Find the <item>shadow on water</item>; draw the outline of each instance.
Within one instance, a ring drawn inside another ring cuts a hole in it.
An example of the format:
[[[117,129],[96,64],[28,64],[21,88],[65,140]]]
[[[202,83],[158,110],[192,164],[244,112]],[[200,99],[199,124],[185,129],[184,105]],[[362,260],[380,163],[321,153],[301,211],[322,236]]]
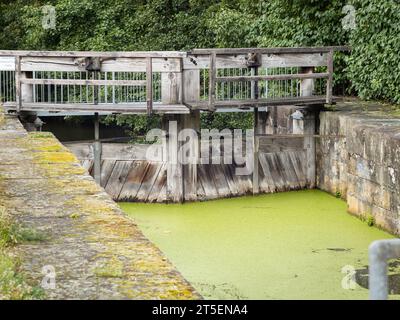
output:
[[[393,260],[389,261],[388,266],[388,280],[389,294],[400,294],[400,259],[396,259],[398,260]],[[369,288],[368,283],[369,277],[369,273],[368,266],[366,266],[362,269],[356,269],[355,279],[358,285],[362,287],[367,289]]]

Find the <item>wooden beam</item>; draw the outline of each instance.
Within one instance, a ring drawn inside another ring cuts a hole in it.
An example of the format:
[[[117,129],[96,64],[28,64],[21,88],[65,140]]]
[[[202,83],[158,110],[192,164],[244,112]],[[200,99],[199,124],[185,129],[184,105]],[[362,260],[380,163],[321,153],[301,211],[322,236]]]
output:
[[[177,51],[118,51],[112,52],[84,51],[35,51],[13,50],[0,50],[0,56],[13,56],[36,57],[93,57],[116,58],[146,58],[150,57],[155,58],[182,58],[187,56],[187,52]]]
[[[185,201],[197,201],[198,172],[197,167],[199,163],[200,151],[200,137],[196,140],[193,136],[191,141],[185,143],[192,143],[189,150],[195,154],[191,154],[193,157],[191,162],[187,164],[184,164],[182,169],[183,175],[183,192]],[[186,115],[182,115],[181,118],[183,122],[182,127],[185,129],[193,129],[196,133],[200,131],[200,111],[192,111],[191,113]]]
[[[297,67],[326,66],[327,64],[326,53],[305,53],[293,54],[284,53],[282,54],[262,54],[261,59],[262,63],[262,67],[274,68],[275,67]],[[217,55],[216,60],[216,69],[231,68],[247,68],[247,53],[245,54]],[[208,55],[190,55],[186,58],[183,58],[183,66],[184,70],[189,70],[208,69],[210,61]]]
[[[328,78],[329,74],[330,73],[311,73],[309,74],[291,74],[271,75],[249,76],[237,76],[223,77],[219,77],[215,78],[216,82],[237,82],[256,81],[260,81],[265,80],[270,81],[277,80],[281,80],[304,79],[311,79]]]
[[[21,71],[54,71],[75,72],[86,71],[84,58],[80,57],[21,57]],[[146,58],[140,58],[136,57],[128,58],[117,58],[111,57],[101,59],[101,72],[146,72]],[[181,58],[152,58],[153,64],[153,72],[181,72],[182,68],[181,63]]]
[[[171,73],[161,73],[161,99],[162,103],[167,105],[172,104],[179,104],[182,100],[181,84],[182,80],[182,73],[169,72]]]
[[[15,58],[14,56],[10,57],[1,57],[0,55],[0,71],[15,71]]]
[[[152,62],[152,58],[148,56],[147,60],[146,71],[146,83],[147,81],[146,89],[146,93],[147,111],[147,115],[151,115],[153,111],[153,79]]]
[[[333,93],[333,74],[334,70],[333,63],[333,51],[329,51],[327,58],[328,72],[329,75],[327,83],[326,94],[326,103],[328,104],[332,104],[333,100],[332,101]]]
[[[94,138],[95,140],[93,145],[94,155],[94,176],[95,180],[98,185],[101,185],[101,158],[102,148],[100,140],[99,116],[99,115],[96,111],[94,118]]]
[[[72,111],[101,112],[124,113],[128,114],[131,113],[147,113],[147,103],[114,104],[94,104],[92,103],[88,104],[82,103],[70,104],[38,103],[22,103],[21,110],[30,111],[66,111],[64,112]],[[165,114],[169,113],[176,114],[174,113],[183,114],[189,113],[189,110],[186,106],[178,104],[174,105],[163,105],[159,103],[153,105],[153,109],[154,113]],[[17,103],[5,103],[4,107],[10,110],[16,109]]]
[[[15,77],[16,97],[16,104],[17,112],[20,112],[22,104],[21,84],[21,60],[19,56],[16,56],[15,59]]]
[[[348,46],[327,46],[323,47],[286,47],[264,48],[232,48],[210,49],[195,49],[188,52],[189,55],[208,55],[214,53],[220,55],[245,54],[252,53],[271,54],[294,53],[324,53],[332,51],[349,51],[352,49]]]
[[[147,80],[99,80],[93,79],[83,80],[75,79],[77,80],[71,79],[21,79],[21,83],[25,84],[36,85],[94,85],[99,86],[104,85],[113,86],[111,85],[126,86],[147,86]]]
[[[196,102],[200,101],[200,70],[183,70],[183,102]]]
[[[208,107],[210,111],[215,111],[215,108],[214,103],[216,99],[216,93],[215,95],[216,85],[216,64],[215,66],[216,60],[216,55],[213,51],[210,55],[209,80],[209,103]]]
[[[325,104],[326,96],[312,96],[310,97],[299,97],[277,98],[265,99],[251,100],[253,99],[245,100],[230,100],[214,101],[214,106],[217,108],[230,108],[235,107],[239,108],[241,107],[268,106],[290,105],[294,104],[296,105]],[[207,110],[208,102],[199,102],[191,104],[191,108],[194,109]]]

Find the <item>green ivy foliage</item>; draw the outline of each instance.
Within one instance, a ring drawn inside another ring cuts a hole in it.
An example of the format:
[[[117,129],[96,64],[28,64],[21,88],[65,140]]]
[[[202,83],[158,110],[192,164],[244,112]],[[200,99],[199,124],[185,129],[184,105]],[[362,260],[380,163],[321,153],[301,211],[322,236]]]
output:
[[[382,99],[400,104],[400,1],[396,0],[355,0],[353,3],[356,8],[357,17],[356,21],[357,25],[355,30],[350,33],[350,40],[353,50],[347,61],[348,68],[346,70],[354,88],[360,97],[366,99]]]

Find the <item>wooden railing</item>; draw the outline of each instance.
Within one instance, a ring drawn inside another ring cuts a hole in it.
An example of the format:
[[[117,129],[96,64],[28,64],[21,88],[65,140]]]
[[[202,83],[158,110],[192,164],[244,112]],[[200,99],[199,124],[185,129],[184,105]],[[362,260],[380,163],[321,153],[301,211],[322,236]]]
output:
[[[127,113],[186,113],[198,109],[212,111],[225,108],[246,108],[272,105],[333,103],[335,99],[332,94],[333,82],[333,56],[335,51],[348,51],[347,47],[312,47],[308,48],[266,48],[230,49],[198,49],[187,52],[75,52],[53,51],[0,51],[0,96],[6,109],[19,111],[36,110],[72,112],[73,111]]]

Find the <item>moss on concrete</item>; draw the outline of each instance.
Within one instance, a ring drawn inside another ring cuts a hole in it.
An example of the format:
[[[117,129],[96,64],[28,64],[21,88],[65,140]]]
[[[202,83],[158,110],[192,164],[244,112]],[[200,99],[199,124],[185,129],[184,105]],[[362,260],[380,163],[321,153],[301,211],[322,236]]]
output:
[[[22,134],[16,124],[16,135],[5,141],[0,141],[0,148],[19,150],[16,154],[7,157],[13,162],[12,171],[10,166],[2,166],[4,161],[0,163],[0,172],[6,176],[4,193],[0,192],[0,201],[12,210],[19,220],[46,232],[46,246],[33,242],[28,245],[16,246],[12,251],[21,258],[21,270],[27,273],[32,281],[40,282],[43,277],[40,271],[44,265],[53,265],[57,274],[57,285],[55,290],[45,291],[48,298],[67,299],[98,299],[111,298],[120,299],[201,298],[182,277],[160,251],[146,239],[136,225],[126,217],[106,193],[93,180],[71,152],[59,143],[53,135],[45,132]],[[0,157],[5,157],[3,152]],[[2,199],[2,193],[6,198]]]

